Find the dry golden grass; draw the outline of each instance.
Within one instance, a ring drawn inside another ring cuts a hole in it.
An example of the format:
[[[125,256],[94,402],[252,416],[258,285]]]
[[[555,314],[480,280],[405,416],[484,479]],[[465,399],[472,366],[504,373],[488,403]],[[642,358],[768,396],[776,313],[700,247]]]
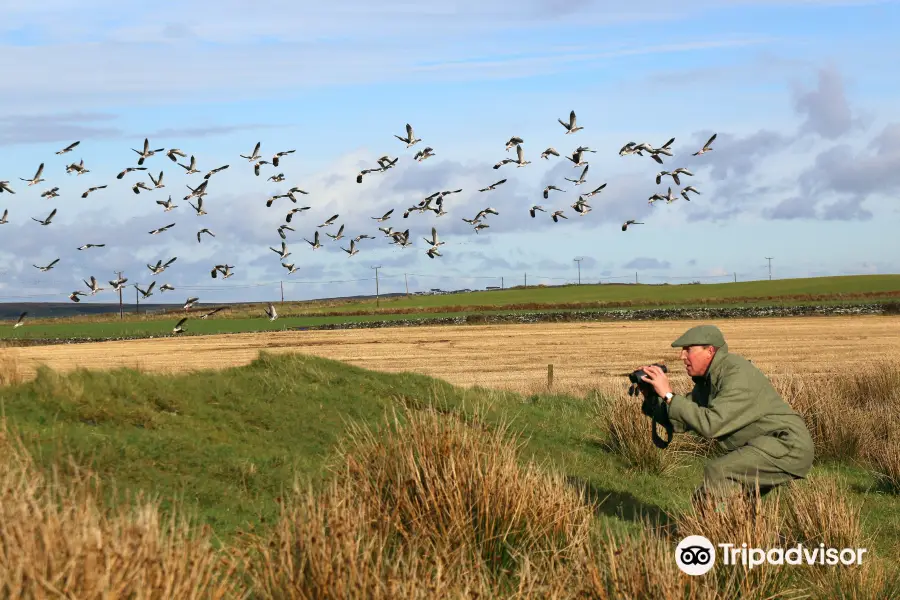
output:
[[[157,503],[140,499],[113,512],[100,509],[100,482],[90,473],[75,474],[63,487],[55,477],[40,474],[18,439],[11,435],[4,420],[0,427],[0,593],[2,598],[128,598],[148,599],[232,597],[236,588],[235,571],[237,564],[215,550],[210,543],[210,531],[191,528],[188,521],[174,517],[162,520]]]
[[[675,373],[682,373],[677,351],[668,344],[697,321],[645,321],[510,325],[417,327],[323,331],[296,331],[169,338],[114,342],[12,348],[25,377],[33,377],[37,364],[44,363],[56,370],[67,371],[80,366],[91,369],[140,366],[151,372],[181,372],[246,364],[256,358],[260,349],[275,353],[298,352],[317,355],[384,372],[415,371],[467,387],[477,385],[526,393],[547,387],[547,364],[554,364],[554,391],[584,395],[598,387],[609,386],[624,389],[623,375],[642,363],[665,361]],[[882,360],[900,355],[900,316],[835,316],[712,320],[721,328],[732,350],[748,357],[769,375],[797,372],[805,375],[855,371]],[[440,360],[421,361],[423,355],[440,356]]]
[[[11,385],[22,382],[24,379],[23,373],[16,351],[6,347],[0,342],[0,387],[7,385]]]

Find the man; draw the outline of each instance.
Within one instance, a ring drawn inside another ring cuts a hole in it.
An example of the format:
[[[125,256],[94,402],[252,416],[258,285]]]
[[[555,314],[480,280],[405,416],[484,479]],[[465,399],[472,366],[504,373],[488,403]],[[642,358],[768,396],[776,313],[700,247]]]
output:
[[[751,492],[758,480],[761,495],[788,481],[804,478],[811,468],[814,455],[813,441],[803,420],[781,397],[764,374],[747,359],[729,352],[721,331],[713,325],[700,325],[690,329],[670,345],[675,348],[681,347],[681,359],[696,386],[689,395],[674,394],[667,376],[658,366],[641,366],[648,375],[643,379],[650,384],[661,399],[659,406],[648,410],[660,422],[670,421],[675,433],[693,431],[707,439],[715,439],[726,453],[708,463],[704,471],[704,483],[697,493],[722,497],[738,491]]]

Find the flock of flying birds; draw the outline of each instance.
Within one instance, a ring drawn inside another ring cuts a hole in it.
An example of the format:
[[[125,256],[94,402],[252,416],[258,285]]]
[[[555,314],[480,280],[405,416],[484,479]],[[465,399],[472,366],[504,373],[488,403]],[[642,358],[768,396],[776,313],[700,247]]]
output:
[[[137,155],[137,166],[124,168],[115,178],[121,180],[129,173],[149,170],[143,165],[147,159],[162,153],[185,170],[187,175],[200,174],[193,154],[186,165],[179,162],[177,157],[187,158],[187,154],[178,148],[150,148],[150,140],[145,138],[142,150],[132,149]],[[648,143],[627,142],[619,151],[620,156],[647,156],[662,166],[662,156],[672,157],[673,137],[657,149]],[[293,216],[312,207],[292,207],[276,231],[281,239],[280,247],[268,247],[280,257],[282,266],[291,274],[298,270],[295,264],[284,262],[291,253],[288,249],[286,231],[296,231],[291,225]],[[203,203],[212,176],[230,167],[226,164],[208,171],[196,186],[186,185],[190,193],[183,198],[199,216],[207,215]],[[437,217],[446,215],[443,199],[463,189],[435,192],[404,211],[403,219],[414,213],[434,212]],[[259,177],[264,164],[278,168],[282,159],[296,150],[277,151],[269,160],[263,159],[259,141],[249,155],[238,155],[253,165],[254,174]],[[575,186],[584,185],[590,167],[585,154],[598,152],[581,144],[567,158],[575,168],[583,167],[578,178],[564,178]],[[75,290],[67,297],[74,302],[80,302],[79,296],[91,296],[106,289],[121,291],[129,279],[122,277],[109,281],[110,288],[103,288],[92,275],[85,283],[87,291]],[[497,170],[510,163],[520,168],[532,163],[525,156],[522,137],[513,136],[504,144],[507,152],[515,148],[517,158],[503,158],[492,167]],[[378,166],[361,170],[356,176],[357,183],[362,184],[365,176],[388,171],[398,163],[399,157],[384,155],[376,160]],[[680,196],[690,202],[689,192],[701,194],[693,185],[688,185],[675,194],[670,185],[666,194],[655,193],[647,200],[651,204],[660,200],[670,204]],[[390,242],[403,248],[412,245],[409,228],[399,232],[388,226],[377,228]],[[607,184],[603,183],[591,191],[580,195],[570,207],[582,217],[592,210],[588,199],[602,192]],[[462,218],[476,233],[490,227],[486,222],[489,215],[500,215],[496,209],[489,206],[479,211],[472,219]],[[132,184],[134,194],[165,188],[163,170],[156,176],[148,172],[151,186],[141,180]],[[686,168],[658,171],[655,177],[658,186],[667,175],[678,186],[682,178],[694,176]],[[431,259],[441,256],[439,249],[445,242],[439,238],[436,228],[431,227],[431,238],[423,238],[429,246],[425,252]],[[303,238],[314,251],[322,247],[318,229],[333,226],[341,215],[335,214],[317,226],[311,240]],[[285,193],[271,196],[266,202],[267,208],[282,197],[297,205],[297,196],[309,193],[295,186]],[[211,267],[210,277],[226,279],[232,276],[235,266],[224,262]],[[421,142],[410,124],[406,124],[406,136],[393,135],[409,149]],[[350,238],[349,248],[340,247],[350,258],[359,252],[357,245],[364,239],[376,239],[366,233]],[[581,131],[574,109],[567,120],[557,119],[569,135]],[[178,257],[146,265],[154,276],[162,274]],[[43,177],[45,164],[41,163],[32,178],[18,178],[30,187],[45,181]],[[90,172],[82,161],[66,165],[66,173],[80,175]],[[433,148],[428,146],[414,153],[413,159],[419,163],[435,155]],[[55,207],[45,218],[30,217],[42,226],[50,226],[58,211]],[[144,299],[152,295],[156,283],[155,279],[145,289],[133,284]],[[177,207],[170,194],[168,200],[156,200],[166,213]],[[477,191],[483,193],[493,191],[508,181],[505,177]],[[716,138],[714,133],[693,157],[713,150],[712,145]],[[562,156],[552,146],[540,153],[541,160]],[[51,199],[59,196],[59,186],[41,192],[41,197]],[[9,181],[0,181],[0,193],[16,194]],[[60,259],[56,258],[47,265],[32,265],[41,272],[51,271]],[[387,222],[394,212],[392,208],[382,215],[370,218],[379,223]],[[340,225],[336,233],[325,232],[334,241],[344,238],[344,225]],[[174,222],[147,232],[151,235],[159,235],[175,226]],[[278,316],[273,304],[269,302],[264,312],[271,321]],[[561,209],[548,213],[554,222],[568,218]],[[543,206],[535,204],[528,209],[532,219],[539,212],[548,212]],[[103,247],[106,243],[88,243],[76,248],[80,251]],[[551,191],[566,191],[549,184],[543,191],[543,198],[548,200]],[[62,155],[73,151],[81,142],[77,141],[56,152]],[[80,197],[85,198],[109,184],[89,187]],[[275,173],[266,180],[277,183],[285,181],[284,173]],[[203,234],[216,237],[208,228],[201,228],[196,234],[198,244]],[[623,233],[629,226],[644,224],[631,218],[621,225]],[[189,297],[183,307],[186,312],[198,301],[198,297]],[[174,333],[184,333],[185,316],[173,328]],[[9,210],[4,208],[0,225],[8,223]],[[21,314],[13,327],[21,327],[28,311]],[[200,316],[205,319],[224,309],[220,307]],[[160,292],[175,290],[165,282],[158,288]],[[189,201],[196,198],[196,205]]]

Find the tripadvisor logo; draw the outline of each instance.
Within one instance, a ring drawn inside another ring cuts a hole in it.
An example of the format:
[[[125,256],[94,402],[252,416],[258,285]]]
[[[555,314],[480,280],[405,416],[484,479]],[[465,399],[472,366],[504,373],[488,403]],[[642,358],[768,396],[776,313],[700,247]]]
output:
[[[685,538],[677,545],[675,553],[676,562],[679,568],[685,573],[689,575],[702,575],[706,573],[714,566],[715,560],[715,548],[711,542],[706,537],[697,535],[692,535]]]
[[[716,545],[720,550],[723,564],[732,566],[740,564],[750,569],[766,564],[773,565],[817,565],[835,566],[839,564],[846,565],[860,565],[867,548],[848,548],[838,549],[820,544],[816,547],[808,547],[801,544],[787,548],[778,547],[767,549],[750,547],[745,542],[739,546],[731,543],[722,543],[715,545],[704,536],[693,535],[685,538],[677,545],[675,552],[676,563],[683,573],[694,576],[706,574],[714,566],[716,558]]]

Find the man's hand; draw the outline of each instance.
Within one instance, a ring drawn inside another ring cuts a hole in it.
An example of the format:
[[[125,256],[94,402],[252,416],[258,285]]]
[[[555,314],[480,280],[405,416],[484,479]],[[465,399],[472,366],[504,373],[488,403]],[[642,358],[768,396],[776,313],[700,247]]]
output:
[[[664,397],[668,393],[673,392],[666,373],[663,372],[658,366],[648,365],[641,367],[646,374],[642,380],[651,384],[654,390],[660,397]]]

